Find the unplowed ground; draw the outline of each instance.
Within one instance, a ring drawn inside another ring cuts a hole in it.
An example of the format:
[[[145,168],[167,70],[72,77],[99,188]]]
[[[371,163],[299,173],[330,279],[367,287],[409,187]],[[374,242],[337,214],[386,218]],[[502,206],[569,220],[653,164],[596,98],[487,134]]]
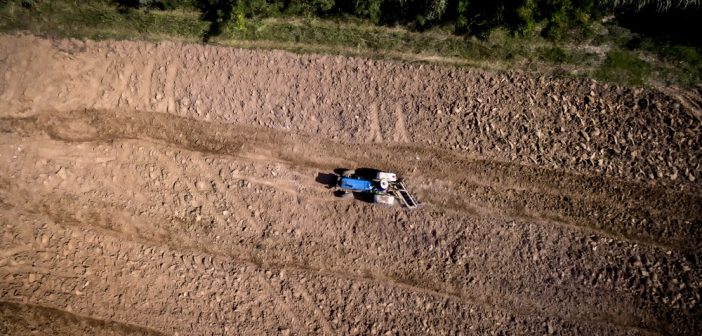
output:
[[[331,334],[669,334],[698,335],[702,329],[702,166],[699,97],[666,95],[655,91],[612,86],[584,80],[537,78],[515,73],[497,73],[331,56],[301,56],[283,52],[242,50],[210,46],[138,42],[87,42],[4,35],[0,43],[0,334],[105,335]],[[335,198],[325,184],[335,168],[370,167],[399,172],[424,206],[412,211]]]

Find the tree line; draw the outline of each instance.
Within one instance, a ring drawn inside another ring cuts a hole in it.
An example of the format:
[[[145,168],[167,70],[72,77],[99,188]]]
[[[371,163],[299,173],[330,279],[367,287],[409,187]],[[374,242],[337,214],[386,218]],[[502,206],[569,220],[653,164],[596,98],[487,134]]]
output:
[[[700,0],[115,0],[120,6],[130,8],[147,8],[170,9],[188,7],[201,10],[203,19],[211,23],[210,37],[221,33],[223,26],[234,21],[241,25],[249,19],[290,15],[314,17],[353,17],[368,20],[379,25],[393,25],[398,24],[410,26],[420,31],[436,26],[447,27],[457,34],[484,36],[496,27],[503,27],[517,35],[539,34],[554,39],[559,39],[569,32],[587,33],[591,23],[609,17],[617,17],[634,28],[644,30],[649,29],[650,33],[677,38],[685,39],[699,45],[699,37],[696,32],[700,27]]]

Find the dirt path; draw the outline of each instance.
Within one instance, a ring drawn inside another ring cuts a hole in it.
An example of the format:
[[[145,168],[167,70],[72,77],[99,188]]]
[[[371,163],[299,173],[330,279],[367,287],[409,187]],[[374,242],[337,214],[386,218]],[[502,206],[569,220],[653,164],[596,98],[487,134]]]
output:
[[[664,94],[581,81],[531,78],[518,74],[499,74],[325,56],[308,56],[167,43],[50,41],[26,36],[1,36],[0,41],[0,225],[0,334],[22,334],[32,330],[50,334],[437,334],[697,334],[701,329],[702,217],[700,123],[695,114]],[[425,207],[413,212],[336,199],[320,180],[338,167],[377,167],[403,173]]]

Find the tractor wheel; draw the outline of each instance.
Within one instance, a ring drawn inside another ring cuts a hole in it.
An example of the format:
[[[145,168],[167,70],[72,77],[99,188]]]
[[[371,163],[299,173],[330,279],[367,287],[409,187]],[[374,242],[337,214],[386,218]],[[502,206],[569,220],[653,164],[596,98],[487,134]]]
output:
[[[355,170],[351,169],[347,170],[346,170],[342,173],[342,177],[351,177],[355,174]]]
[[[353,197],[353,193],[345,190],[339,190],[335,193],[337,197],[345,199],[348,199]]]
[[[388,207],[392,207],[396,204],[395,199],[394,197],[386,194],[384,195],[374,195],[373,202],[373,203],[378,204],[382,206]]]

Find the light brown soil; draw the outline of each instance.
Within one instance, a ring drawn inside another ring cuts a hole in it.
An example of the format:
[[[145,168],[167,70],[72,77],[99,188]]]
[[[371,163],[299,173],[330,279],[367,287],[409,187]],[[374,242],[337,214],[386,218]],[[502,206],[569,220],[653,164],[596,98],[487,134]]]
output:
[[[669,334],[698,335],[702,329],[700,297],[702,285],[702,136],[698,111],[668,95],[654,91],[613,86],[585,80],[537,78],[515,73],[495,73],[349,58],[170,43],[72,41],[6,35],[0,39],[0,334],[210,335],[227,334]],[[340,167],[374,167],[400,173],[425,206],[415,212],[335,198],[320,179]]]

